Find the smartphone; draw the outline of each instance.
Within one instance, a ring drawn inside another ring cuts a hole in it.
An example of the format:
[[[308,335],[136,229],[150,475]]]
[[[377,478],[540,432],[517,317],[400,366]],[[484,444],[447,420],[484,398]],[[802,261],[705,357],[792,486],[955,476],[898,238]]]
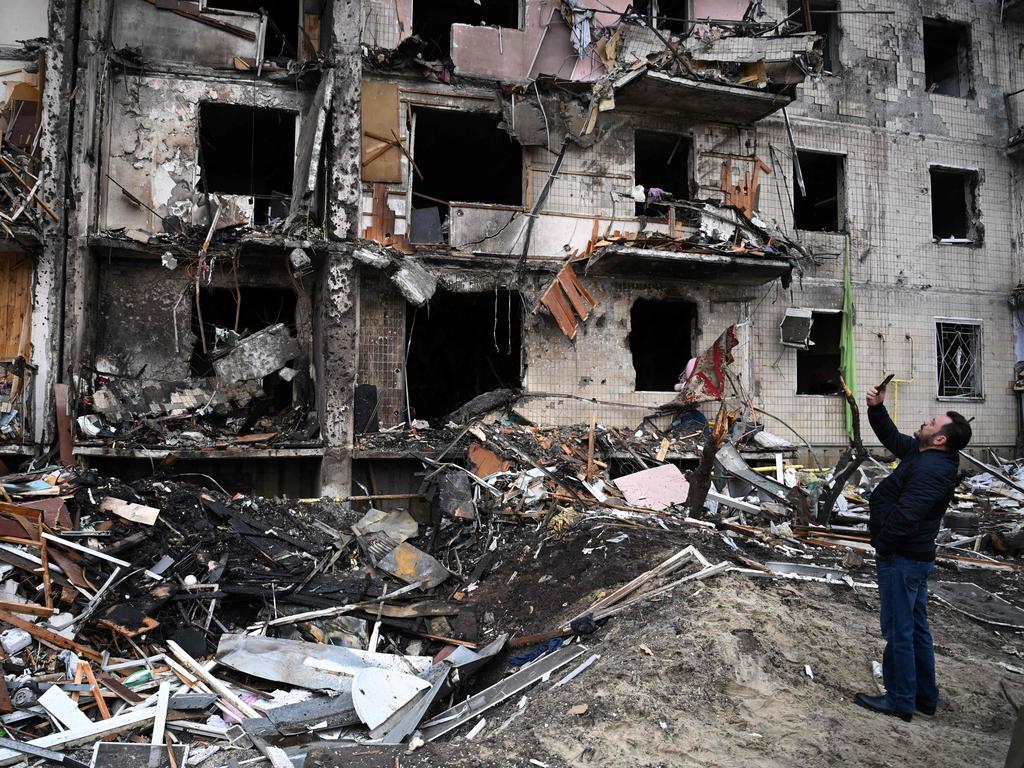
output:
[[[890,374],[875,388],[879,391],[885,390],[887,386],[894,378],[896,374]]]

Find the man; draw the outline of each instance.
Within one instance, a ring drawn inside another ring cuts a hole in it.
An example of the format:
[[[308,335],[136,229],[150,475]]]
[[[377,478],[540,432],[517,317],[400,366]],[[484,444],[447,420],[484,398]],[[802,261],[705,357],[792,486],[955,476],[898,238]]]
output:
[[[883,446],[901,460],[897,468],[875,488],[870,499],[870,535],[876,554],[876,566],[881,604],[881,630],[886,643],[883,659],[884,697],[856,693],[856,703],[870,710],[910,721],[915,710],[933,716],[938,702],[932,640],[926,614],[928,592],[927,579],[934,566],[936,535],[954,492],[960,451],[970,442],[972,430],[964,416],[952,411],[923,423],[913,437],[899,433],[884,405],[885,389],[871,388],[866,395],[870,425]]]

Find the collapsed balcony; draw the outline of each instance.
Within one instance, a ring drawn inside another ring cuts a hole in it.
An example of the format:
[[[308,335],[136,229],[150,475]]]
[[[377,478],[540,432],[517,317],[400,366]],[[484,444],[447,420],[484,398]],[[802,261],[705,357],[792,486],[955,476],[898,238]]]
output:
[[[472,3],[405,2],[398,18],[412,16],[411,30],[400,24],[396,29],[377,28],[367,32],[366,66],[383,71],[416,70],[432,81],[451,83],[458,79],[493,79],[516,84],[551,78],[564,86],[573,82],[593,87],[593,109],[639,110],[727,123],[748,124],[771,114],[793,100],[796,86],[830,62],[828,34],[789,34],[799,29],[786,20],[755,19],[749,12],[736,18],[698,24],[661,13],[653,14],[649,3],[636,3],[618,11],[605,3],[564,4],[519,16],[516,3],[490,3],[486,9]],[[380,44],[380,37],[397,41],[390,49]]]
[[[20,68],[4,71],[5,78],[0,89],[0,241],[11,239],[24,247],[33,247],[37,244],[45,219],[57,220],[57,216],[52,206],[43,199],[40,192],[44,179],[41,151],[43,105],[42,98],[45,82],[45,62],[43,49],[31,50],[26,48],[24,55],[27,59]]]
[[[253,453],[279,458],[310,458],[322,455],[313,351],[314,320],[312,309],[316,288],[310,279],[318,253],[280,241],[262,246],[214,243],[201,259],[181,243],[155,248],[105,236],[92,238],[98,292],[88,356],[77,379],[72,411],[78,456],[196,459],[234,458]]]

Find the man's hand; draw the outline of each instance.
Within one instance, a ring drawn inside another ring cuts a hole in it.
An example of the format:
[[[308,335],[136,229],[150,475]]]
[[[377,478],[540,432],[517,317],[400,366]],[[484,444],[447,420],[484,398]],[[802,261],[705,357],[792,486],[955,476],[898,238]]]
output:
[[[869,407],[884,404],[886,389],[879,389],[875,387],[872,387],[867,390],[866,401]]]

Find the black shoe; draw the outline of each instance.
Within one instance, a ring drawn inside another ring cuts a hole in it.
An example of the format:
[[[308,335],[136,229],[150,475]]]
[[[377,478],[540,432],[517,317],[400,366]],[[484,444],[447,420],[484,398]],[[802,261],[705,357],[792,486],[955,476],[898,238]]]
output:
[[[854,700],[856,704],[869,710],[883,714],[897,717],[909,723],[912,720],[913,714],[908,712],[903,712],[893,709],[887,702],[884,696],[872,696],[862,693],[856,693]]]
[[[915,706],[916,711],[922,714],[929,716],[934,716],[936,712],[936,705],[927,705],[918,702]]]

